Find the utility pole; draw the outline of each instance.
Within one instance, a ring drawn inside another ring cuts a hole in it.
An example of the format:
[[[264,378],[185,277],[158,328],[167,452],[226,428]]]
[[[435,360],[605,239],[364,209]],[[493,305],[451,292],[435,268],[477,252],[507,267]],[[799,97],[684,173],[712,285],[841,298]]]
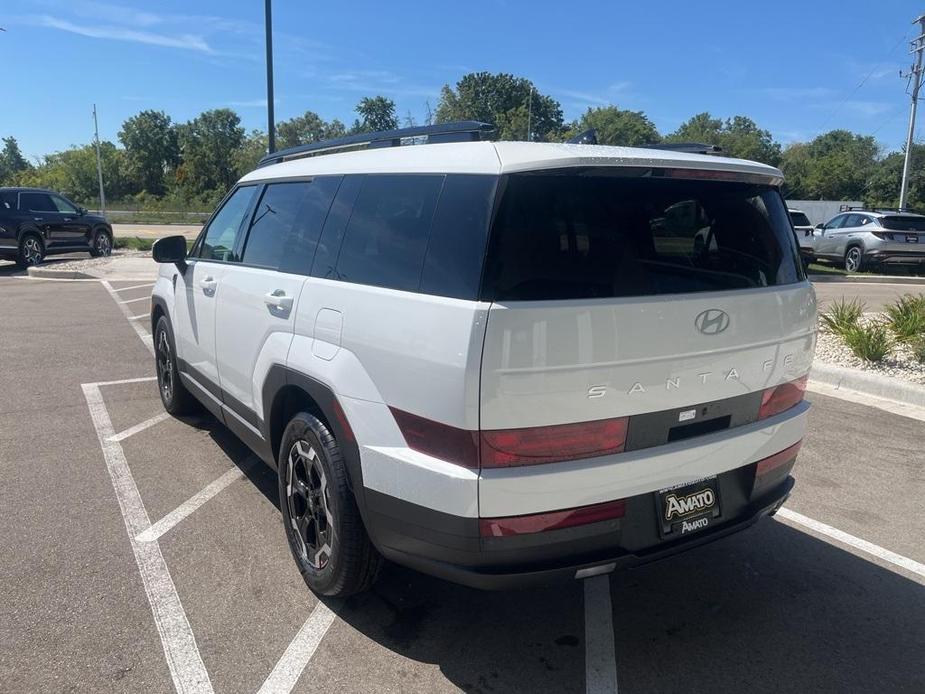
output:
[[[528,101],[528,112],[527,131],[527,135],[526,139],[528,142],[531,141],[531,131],[532,111],[532,107],[533,87],[531,83]]]
[[[272,27],[272,19],[271,0],[265,0],[265,16],[266,50],[267,88],[268,144],[268,153],[272,153],[276,150],[275,135],[274,98],[273,73]]]
[[[918,96],[922,81],[922,71],[923,51],[925,51],[925,14],[914,20],[913,24],[919,24],[919,34],[911,43],[912,47],[910,52],[915,54],[915,62],[908,76],[911,80],[912,85],[910,118],[905,151],[900,194],[899,206],[901,210],[906,207],[915,125]]]
[[[97,167],[100,204],[100,211],[102,215],[105,215],[105,199],[102,173],[100,147],[100,142],[98,128],[96,105],[94,103],[93,108],[93,114],[95,133],[95,143]]]

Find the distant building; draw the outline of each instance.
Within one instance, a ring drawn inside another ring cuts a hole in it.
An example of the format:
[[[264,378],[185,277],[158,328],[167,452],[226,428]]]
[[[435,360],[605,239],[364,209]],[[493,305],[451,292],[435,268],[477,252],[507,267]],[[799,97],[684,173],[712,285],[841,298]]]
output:
[[[848,207],[862,207],[864,202],[858,201],[805,200],[787,200],[786,203],[789,209],[797,209],[805,213],[813,225],[827,221]]]

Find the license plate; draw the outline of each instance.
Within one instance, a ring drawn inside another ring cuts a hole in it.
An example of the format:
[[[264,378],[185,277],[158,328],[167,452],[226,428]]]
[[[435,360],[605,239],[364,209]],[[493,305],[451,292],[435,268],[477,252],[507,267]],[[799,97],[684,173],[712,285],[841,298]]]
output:
[[[911,243],[918,243],[919,241],[919,236],[917,235],[907,235],[906,238],[906,242]]]
[[[661,490],[656,493],[657,508],[659,515],[659,529],[662,537],[672,538],[690,534],[706,529],[720,518],[721,511],[717,480],[715,476]]]

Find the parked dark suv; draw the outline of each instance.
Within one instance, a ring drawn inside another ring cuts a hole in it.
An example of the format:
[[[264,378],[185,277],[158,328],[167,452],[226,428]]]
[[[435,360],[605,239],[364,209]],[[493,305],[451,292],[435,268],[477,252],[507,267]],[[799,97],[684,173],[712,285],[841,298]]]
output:
[[[83,208],[52,191],[33,188],[0,188],[0,259],[14,260],[21,266],[38,265],[47,255],[85,251],[94,256],[105,256],[111,253],[113,236],[111,227],[103,217],[90,214]]]

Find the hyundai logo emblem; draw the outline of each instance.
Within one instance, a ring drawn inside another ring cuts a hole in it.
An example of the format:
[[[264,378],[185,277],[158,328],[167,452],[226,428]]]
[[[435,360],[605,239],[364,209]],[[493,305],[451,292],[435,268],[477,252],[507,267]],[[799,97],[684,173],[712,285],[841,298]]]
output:
[[[712,335],[718,334],[726,330],[729,325],[730,321],[729,315],[724,311],[717,309],[709,309],[702,312],[697,315],[694,322],[697,329],[703,334]]]

